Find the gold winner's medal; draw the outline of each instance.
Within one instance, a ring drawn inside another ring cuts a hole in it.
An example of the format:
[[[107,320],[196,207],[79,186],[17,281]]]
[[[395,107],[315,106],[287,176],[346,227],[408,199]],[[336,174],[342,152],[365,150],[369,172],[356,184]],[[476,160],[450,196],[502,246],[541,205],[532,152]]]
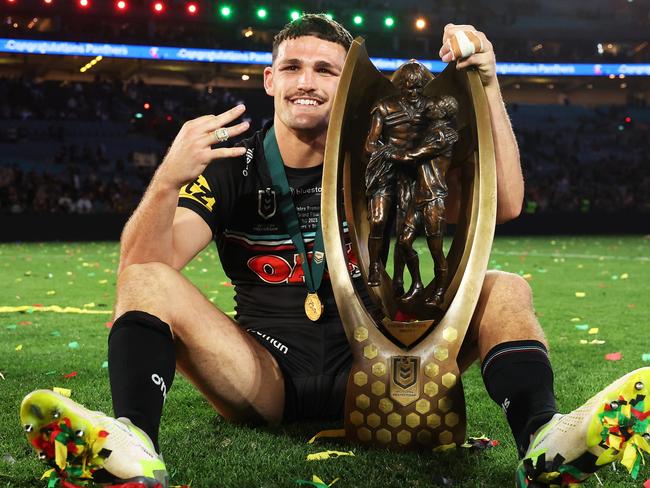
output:
[[[307,316],[310,320],[315,322],[321,317],[324,310],[324,307],[317,293],[316,292],[312,293],[308,293],[305,300],[304,305],[305,312]]]

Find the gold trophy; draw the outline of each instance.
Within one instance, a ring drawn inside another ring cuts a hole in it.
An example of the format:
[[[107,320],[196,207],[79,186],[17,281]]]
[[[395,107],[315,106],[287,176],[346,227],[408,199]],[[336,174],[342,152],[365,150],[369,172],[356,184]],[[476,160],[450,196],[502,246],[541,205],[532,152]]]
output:
[[[344,424],[348,440],[393,449],[426,449],[464,443],[466,435],[465,403],[457,358],[481,290],[493,239],[496,211],[496,185],[495,158],[487,101],[477,72],[457,70],[453,62],[436,78],[414,59],[401,66],[389,80],[371,64],[362,38],[356,38],[348,53],[331,113],[325,153],[321,216],[328,267],[336,300],[354,359],[347,387]],[[461,175],[461,205],[453,239],[447,254],[442,253],[447,171]],[[348,222],[349,236],[370,294],[380,313],[367,310],[355,289],[348,270],[342,222]],[[419,263],[412,247],[416,229],[423,226],[435,269],[435,279],[426,287],[419,276]],[[391,278],[384,269],[392,228],[397,233],[396,259],[410,271],[412,286],[406,293],[402,288],[401,269]]]

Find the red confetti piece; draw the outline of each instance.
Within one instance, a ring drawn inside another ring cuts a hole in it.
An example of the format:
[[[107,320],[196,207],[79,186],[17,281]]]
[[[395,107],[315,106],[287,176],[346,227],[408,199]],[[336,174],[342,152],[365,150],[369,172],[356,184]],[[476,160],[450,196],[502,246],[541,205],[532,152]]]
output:
[[[616,352],[614,353],[609,353],[605,355],[605,360],[612,361],[618,361],[622,359],[622,353],[620,352]]]
[[[40,308],[44,306],[43,304],[37,303],[39,304],[34,304],[31,306],[38,308]]]
[[[395,315],[394,320],[400,322],[407,322],[416,318],[416,317],[413,316],[403,312],[401,310],[397,310],[396,314]]]
[[[113,322],[111,321],[106,321],[108,322],[104,322],[106,323],[104,324],[106,328],[111,328],[113,326]]]
[[[75,371],[72,372],[64,375],[64,378],[70,378],[75,377],[79,374]]]
[[[650,479],[646,480],[646,481],[643,486],[645,488],[650,488]]]
[[[30,321],[23,321],[19,322],[19,325],[30,325],[33,323]]]
[[[632,309],[636,308],[636,304],[632,303],[631,303],[626,306],[631,309]]]

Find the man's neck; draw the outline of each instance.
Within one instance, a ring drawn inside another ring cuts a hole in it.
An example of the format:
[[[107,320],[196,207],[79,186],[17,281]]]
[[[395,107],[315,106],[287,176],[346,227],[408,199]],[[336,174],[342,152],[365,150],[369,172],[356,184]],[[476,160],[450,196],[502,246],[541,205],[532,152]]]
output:
[[[320,131],[312,133],[305,131],[296,131],[289,128],[276,119],[274,122],[274,127],[279,149],[285,166],[296,168],[307,168],[317,166],[323,163],[326,137],[326,132]]]

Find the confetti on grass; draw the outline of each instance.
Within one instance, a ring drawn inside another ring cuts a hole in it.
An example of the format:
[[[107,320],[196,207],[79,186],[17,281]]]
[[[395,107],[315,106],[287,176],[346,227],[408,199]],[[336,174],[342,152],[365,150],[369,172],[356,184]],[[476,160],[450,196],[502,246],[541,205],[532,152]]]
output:
[[[575,296],[578,298],[583,298],[587,295],[586,294],[585,292],[581,292],[577,291],[576,293],[575,291]]]
[[[42,312],[67,313],[82,314],[112,314],[112,311],[108,310],[88,310],[75,307],[62,307],[57,305],[45,306],[38,304],[29,306],[0,306],[0,313],[12,313],[23,312],[27,313]]]
[[[615,352],[613,353],[609,353],[605,355],[605,360],[612,361],[618,361],[622,359],[622,353],[620,352]]]
[[[326,488],[330,487],[337,482],[341,478],[335,478],[332,482],[328,484],[322,480],[316,475],[312,475],[312,481],[304,480],[296,480],[296,484],[312,486],[316,488]]]
[[[334,459],[343,456],[355,456],[353,451],[347,451],[345,452],[341,451],[337,451],[327,450],[329,451],[324,451],[307,455],[307,461],[313,461],[329,459]]]

